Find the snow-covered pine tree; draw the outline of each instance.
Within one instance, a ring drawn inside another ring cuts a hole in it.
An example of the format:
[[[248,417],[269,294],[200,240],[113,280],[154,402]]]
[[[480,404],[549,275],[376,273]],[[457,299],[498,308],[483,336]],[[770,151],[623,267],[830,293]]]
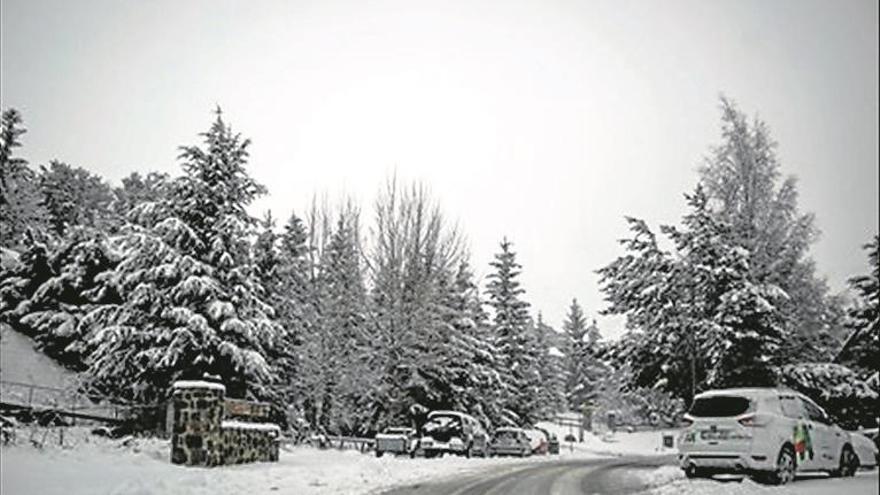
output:
[[[221,377],[231,396],[250,396],[272,400],[273,365],[266,360],[267,350],[275,346],[283,331],[273,319],[273,309],[261,299],[261,290],[252,265],[248,238],[256,221],[246,213],[246,207],[265,190],[246,173],[248,140],[235,133],[222,119],[218,109],[216,120],[203,136],[204,146],[182,147],[181,157],[184,175],[172,182],[167,200],[160,203],[143,203],[129,212],[130,223],[112,243],[121,261],[114,269],[99,275],[99,279],[119,292],[122,302],[98,306],[78,323],[90,337],[89,373],[93,385],[117,396],[147,402],[164,397],[174,379],[201,378],[207,373]]]
[[[26,232],[30,230],[36,234],[42,234],[46,224],[46,212],[40,203],[40,195],[37,186],[37,175],[29,168],[26,160],[15,155],[15,148],[21,147],[20,136],[27,131],[22,127],[22,115],[14,108],[3,111],[0,123],[0,246],[15,249],[23,247]]]
[[[848,282],[857,295],[857,300],[849,312],[849,325],[851,332],[834,362],[846,364],[859,371],[864,377],[869,378],[875,386],[880,385],[880,380],[877,375],[880,371],[880,236],[875,235],[873,241],[863,247],[868,251],[869,273],[851,278]]]
[[[629,367],[632,386],[663,387],[679,397],[689,397],[693,384],[700,383],[705,377],[702,366],[693,359],[693,336],[682,324],[688,320],[680,301],[676,262],[670,254],[659,247],[656,236],[642,219],[626,217],[632,236],[620,241],[626,253],[599,270],[601,288],[609,305],[602,313],[626,316],[628,331],[608,351],[617,368]]]
[[[70,230],[67,237],[59,241],[51,250],[28,234],[25,249],[18,265],[3,273],[0,284],[2,299],[0,306],[0,318],[14,328],[33,337],[45,353],[71,369],[83,369],[86,354],[85,337],[77,324],[84,315],[97,305],[119,301],[117,295],[100,281],[100,274],[112,268],[118,261],[108,250],[105,237],[101,232],[78,227]]]
[[[113,216],[109,208],[113,198],[109,185],[99,176],[91,173],[80,167],[75,167],[53,159],[48,166],[41,166],[38,178],[41,202],[46,211],[50,230],[56,237],[64,237],[69,229],[77,227],[93,228],[104,231],[113,224]]]
[[[589,325],[581,307],[575,297],[570,306],[563,327],[567,341],[566,366],[566,395],[569,407],[575,411],[582,411],[592,406],[597,392],[598,383],[601,379],[604,372],[604,366],[599,357],[598,347],[600,336],[595,320]]]
[[[565,354],[559,349],[558,342],[561,336],[548,324],[543,320],[543,315],[539,312],[538,317],[533,326],[535,345],[538,352],[537,364],[540,377],[540,412],[542,417],[549,417],[553,414],[567,409],[566,391]]]
[[[787,295],[777,286],[752,280],[748,250],[734,243],[729,225],[714,216],[708,207],[708,198],[699,185],[692,195],[686,196],[691,210],[684,218],[682,227],[663,226],[662,230],[674,243],[675,251],[673,255],[659,249],[654,236],[642,221],[630,219],[635,236],[623,242],[629,252],[599,271],[603,290],[610,304],[607,313],[626,315],[630,332],[614,354],[620,363],[629,365],[633,371],[636,386],[662,387],[689,402],[694,393],[708,386],[767,385],[775,382],[773,368],[778,362],[778,351],[783,332],[779,307]]]
[[[540,407],[538,393],[540,386],[540,377],[536,361],[537,357],[533,339],[530,339],[528,305],[522,298],[524,291],[518,279],[521,269],[510,241],[505,238],[500,244],[501,250],[490,264],[495,270],[488,275],[487,291],[489,304],[493,309],[493,336],[497,354],[496,363],[499,367],[498,371],[510,384],[509,395],[503,399],[504,408],[510,422],[521,424],[529,424],[535,421]]]
[[[880,408],[880,392],[877,388],[876,378],[866,380],[853,370],[843,365],[834,363],[797,363],[783,366],[780,371],[782,384],[799,391],[812,398],[827,411],[836,423],[848,429],[856,429],[860,427],[876,427],[877,413]]]
[[[701,170],[701,181],[711,202],[713,214],[730,228],[732,242],[746,251],[752,279],[755,283],[777,286],[789,296],[778,302],[778,310],[782,312],[783,336],[780,352],[789,362],[820,361],[831,360],[843,339],[844,315],[840,299],[830,295],[826,283],[816,275],[814,263],[807,252],[818,235],[813,214],[801,212],[798,206],[798,195],[795,178],[782,176],[775,143],[766,124],[758,118],[751,122],[729,99],[721,97],[722,140],[712,151]]]
[[[111,219],[109,233],[114,234],[126,224],[129,212],[140,203],[149,202],[161,202],[167,197],[169,185],[171,180],[167,173],[149,172],[145,176],[135,171],[122,179],[122,186],[114,187],[112,191],[112,200],[110,204],[110,213]]]
[[[359,211],[349,207],[340,217],[322,258],[321,274],[322,294],[321,316],[331,352],[326,365],[330,368],[331,376],[327,383],[327,392],[324,411],[337,431],[355,432],[367,422],[369,413],[360,405],[360,398],[371,385],[367,366],[368,340],[366,333],[367,303],[361,259],[361,246],[359,220]]]
[[[303,338],[314,327],[317,319],[315,310],[316,305],[312,297],[313,285],[310,278],[311,269],[307,243],[308,234],[302,220],[293,212],[285,224],[283,230],[277,237],[277,265],[274,271],[274,284],[269,284],[269,300],[275,311],[276,319],[285,330],[284,337],[272,358],[279,365],[279,386],[291,404],[301,404],[302,392],[300,387],[299,374],[302,359],[299,355],[302,348]]]
[[[280,262],[278,248],[278,236],[275,231],[275,220],[268,210],[259,223],[260,230],[253,245],[253,252],[254,274],[260,282],[265,292],[266,300],[271,303],[271,299],[279,295],[279,287],[278,273]]]
[[[296,384],[306,419],[314,426],[345,434],[362,434],[361,427],[368,422],[368,408],[362,404],[362,396],[370,387],[371,374],[366,366],[366,352],[368,345],[365,328],[367,315],[366,296],[361,260],[360,233],[357,209],[350,204],[339,212],[334,228],[328,234],[328,240],[321,251],[314,277],[305,286],[297,288],[303,275],[299,270],[308,268],[305,263],[307,252],[304,234],[296,220],[289,224],[282,245],[290,258],[287,266],[293,270],[287,278],[293,298],[295,290],[302,290],[306,301],[302,306],[292,302],[289,308],[297,312],[289,316],[303,329],[297,348],[298,370]]]
[[[696,338],[696,353],[707,358],[707,385],[712,386],[767,386],[775,383],[776,377],[773,368],[778,362],[778,352],[784,336],[782,305],[789,296],[776,285],[755,280],[749,264],[750,258],[748,250],[736,244],[729,226],[722,220],[715,217],[709,208],[708,198],[699,184],[694,193],[687,197],[691,211],[683,218],[682,229],[664,226],[663,230],[672,239],[680,256],[679,285]]]

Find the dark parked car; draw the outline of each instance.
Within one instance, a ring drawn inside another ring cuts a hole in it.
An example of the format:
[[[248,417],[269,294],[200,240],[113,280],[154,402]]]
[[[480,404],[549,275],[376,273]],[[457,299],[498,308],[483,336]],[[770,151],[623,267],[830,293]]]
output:
[[[530,440],[525,431],[519,428],[502,427],[504,428],[498,428],[489,446],[489,453],[494,456],[503,455],[513,455],[523,457],[532,454],[532,448]]]
[[[560,443],[558,437],[554,434],[550,434],[549,438],[548,449],[549,454],[560,454]]]

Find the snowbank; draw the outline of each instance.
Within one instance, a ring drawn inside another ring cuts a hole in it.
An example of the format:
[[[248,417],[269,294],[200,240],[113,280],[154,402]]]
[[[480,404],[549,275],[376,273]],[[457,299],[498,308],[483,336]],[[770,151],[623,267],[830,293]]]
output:
[[[79,380],[77,374],[65,368],[36,349],[36,343],[25,335],[14,330],[6,324],[0,324],[0,380],[64,389],[70,388],[76,385]]]
[[[876,495],[879,491],[876,472],[861,472],[855,478],[831,479],[821,474],[800,478],[793,483],[783,486],[770,486],[758,484],[751,480],[733,476],[717,480],[685,480],[681,470],[673,466],[665,466],[654,470],[642,472],[640,475],[650,488],[638,495],[816,495],[834,493],[846,493],[846,495]]]
[[[539,422],[537,426],[555,434],[560,441],[560,450],[565,451],[576,451],[604,455],[660,455],[677,453],[676,448],[664,448],[663,443],[663,435],[672,435],[675,440],[678,436],[678,430],[665,430],[645,431],[629,433],[624,431],[619,431],[613,434],[596,435],[590,432],[584,432],[584,442],[578,442],[570,443],[563,440],[570,433],[577,437],[578,433],[577,428],[563,426],[550,422]]]

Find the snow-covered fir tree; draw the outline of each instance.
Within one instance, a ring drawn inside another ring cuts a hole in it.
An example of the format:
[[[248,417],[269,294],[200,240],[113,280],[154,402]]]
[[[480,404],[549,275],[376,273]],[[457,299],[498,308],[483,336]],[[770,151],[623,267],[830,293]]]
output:
[[[497,359],[490,325],[479,288],[476,283],[470,265],[463,260],[459,265],[448,305],[453,318],[456,358],[461,361],[456,365],[467,374],[463,379],[457,382],[461,391],[464,410],[471,413],[489,427],[499,424],[503,421],[502,400],[506,395],[509,385],[503,381],[502,376],[498,371]]]
[[[856,294],[857,300],[849,312],[849,325],[851,333],[834,361],[846,364],[861,372],[866,378],[872,378],[874,384],[880,385],[880,381],[877,377],[880,372],[880,236],[876,235],[872,242],[864,246],[868,253],[869,273],[851,278],[848,282]]]
[[[184,175],[171,184],[169,195],[162,203],[142,203],[128,214],[130,222],[112,244],[122,262],[97,277],[120,294],[121,303],[100,305],[80,321],[81,328],[90,335],[90,375],[95,386],[116,395],[145,402],[165,397],[173,380],[203,377],[206,373],[220,377],[231,396],[250,396],[271,400],[276,371],[265,355],[283,338],[283,330],[274,320],[273,309],[264,301],[251,259],[249,237],[257,221],[246,213],[246,207],[265,190],[246,173],[248,142],[223,121],[218,109],[216,120],[203,136],[203,146],[183,147],[180,155]]]
[[[90,229],[75,227],[51,248],[28,235],[18,264],[4,271],[0,279],[0,318],[14,328],[33,337],[44,352],[69,368],[80,370],[84,367],[88,352],[84,330],[79,324],[85,314],[100,304],[118,302],[118,295],[101,281],[101,274],[115,266],[119,260],[109,251],[104,233]]]
[[[28,165],[25,159],[16,155],[16,148],[21,147],[21,137],[26,131],[22,126],[22,116],[14,107],[3,111],[0,123],[0,246],[11,248],[23,247],[26,232],[31,231],[38,236],[45,229],[47,213],[40,202],[41,198],[37,184],[37,175]]]
[[[570,409],[577,411],[581,411],[589,407],[593,402],[597,393],[597,386],[604,372],[604,366],[599,357],[598,349],[600,336],[595,320],[589,325],[580,305],[575,297],[570,305],[563,328],[567,341],[566,368],[566,396]]]
[[[779,352],[789,361],[830,360],[836,352],[843,337],[844,315],[841,299],[830,294],[827,285],[816,273],[815,266],[807,251],[818,236],[814,215],[799,210],[796,179],[792,176],[783,177],[776,151],[776,144],[766,123],[758,119],[751,121],[729,99],[721,97],[722,140],[711,152],[700,172],[714,216],[731,228],[731,242],[745,250],[752,280],[756,283],[777,286],[789,296],[778,302],[778,310],[782,312],[783,338]]]
[[[110,207],[113,223],[111,228],[114,233],[120,229],[126,222],[129,212],[139,204],[145,202],[161,202],[166,198],[171,180],[168,174],[157,172],[150,172],[144,175],[134,172],[122,179],[122,185],[113,189]]]
[[[565,361],[567,357],[558,346],[559,336],[556,330],[544,321],[543,316],[539,311],[537,320],[533,322],[532,329],[538,354],[537,366],[540,378],[540,413],[542,417],[549,417],[553,414],[567,409]]]
[[[812,398],[827,411],[836,424],[854,430],[860,427],[877,427],[877,412],[880,408],[880,391],[877,386],[876,373],[866,380],[855,371],[843,365],[834,363],[807,363],[786,364],[781,369],[781,384],[799,391]]]
[[[661,250],[654,235],[643,221],[630,219],[633,238],[622,241],[627,253],[599,271],[603,290],[610,305],[606,313],[626,315],[631,333],[625,338],[626,346],[618,346],[617,359],[632,367],[636,385],[651,387],[660,386],[689,401],[693,394],[709,386],[768,385],[775,383],[774,365],[778,364],[778,350],[783,337],[782,316],[779,307],[787,296],[779,287],[753,280],[747,250],[733,242],[730,227],[711,213],[703,188],[698,186],[693,194],[687,197],[690,208],[680,227],[663,226],[661,230],[674,242],[674,254]]]
[[[76,227],[85,227],[106,230],[114,221],[109,207],[113,198],[111,189],[102,178],[80,167],[75,167],[53,159],[47,167],[41,165],[38,179],[42,205],[46,211],[50,230],[56,237],[63,237],[69,229]]]
[[[528,424],[536,420],[540,407],[538,399],[540,387],[540,376],[536,362],[539,357],[529,331],[528,303],[522,299],[524,291],[518,279],[522,267],[517,263],[511,242],[505,238],[500,244],[501,250],[490,264],[494,271],[488,275],[488,282],[486,290],[489,305],[493,308],[493,336],[497,355],[496,362],[500,367],[499,371],[509,383],[510,388],[507,395],[502,401],[511,421],[521,424]]]
[[[314,380],[308,391],[307,417],[313,417],[316,424],[345,433],[355,433],[368,419],[360,402],[363,391],[370,387],[366,364],[368,340],[366,335],[367,303],[361,260],[361,245],[357,210],[348,209],[341,212],[322,256],[318,279],[319,314],[320,318],[312,328],[315,332],[304,335],[302,355],[304,380]]]

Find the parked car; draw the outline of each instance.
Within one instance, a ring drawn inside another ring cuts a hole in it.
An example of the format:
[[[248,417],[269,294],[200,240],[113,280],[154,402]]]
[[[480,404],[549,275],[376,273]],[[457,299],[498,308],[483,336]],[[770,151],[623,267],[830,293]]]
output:
[[[860,432],[862,434],[873,441],[874,445],[880,450],[880,429],[876,428],[869,428],[867,429],[861,429]]]
[[[684,428],[679,439],[679,462],[688,477],[700,477],[720,473],[743,472],[768,483],[783,484],[793,480],[798,471],[826,471],[835,476],[853,476],[859,465],[859,459],[854,451],[850,434],[832,423],[826,413],[809,398],[792,390],[768,388],[740,388],[709,391],[696,396],[690,409],[684,416],[683,423]]]
[[[530,445],[532,453],[535,454],[543,455],[547,454],[548,448],[549,438],[545,431],[538,429],[524,429],[525,432],[530,441]]]
[[[428,414],[426,423],[422,426],[421,437],[418,444],[418,448],[427,457],[433,457],[445,453],[453,453],[470,457],[476,455],[485,457],[488,453],[489,438],[487,433],[478,420],[467,414],[455,411],[434,411]]]
[[[560,454],[560,443],[558,438],[555,434],[551,433],[548,444],[548,450],[549,454]]]
[[[862,430],[862,431],[850,433],[852,445],[855,452],[859,459],[860,467],[867,468],[872,468],[878,466],[878,449],[875,440],[870,437],[872,430]],[[876,429],[874,429],[874,437],[876,439]]]
[[[414,428],[404,427],[388,427],[383,432],[376,435],[375,440],[375,452],[377,457],[381,457],[384,453],[399,454],[405,454],[414,457],[418,444],[418,435]]]
[[[509,455],[524,457],[532,453],[531,441],[526,433],[522,428],[507,427],[497,428],[489,447],[489,454],[494,456]]]

